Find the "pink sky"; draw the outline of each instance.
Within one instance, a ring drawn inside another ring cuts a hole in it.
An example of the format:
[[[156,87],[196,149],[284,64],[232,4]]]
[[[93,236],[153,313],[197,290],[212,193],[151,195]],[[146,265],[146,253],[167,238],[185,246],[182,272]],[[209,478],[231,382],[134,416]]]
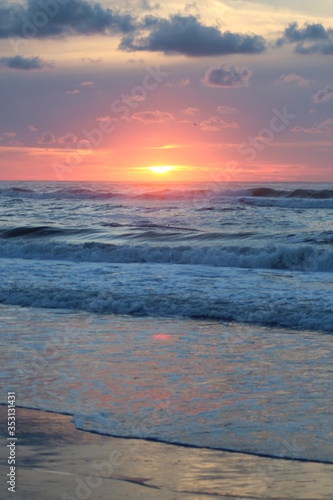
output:
[[[0,29],[1,58],[0,178],[4,180],[141,180],[208,181],[218,179],[261,181],[333,181],[331,161],[333,141],[333,83],[330,70],[333,54],[333,12],[330,2],[321,0],[315,6],[292,0],[273,7],[269,1],[240,2],[220,1],[219,6],[171,3],[158,10],[155,3],[132,1],[119,10],[115,1],[98,4],[84,0],[70,0],[62,5],[54,0],[52,15],[34,0],[29,0],[25,7],[29,26],[12,17],[7,19],[9,25]],[[16,3],[11,1],[8,8],[18,12]]]

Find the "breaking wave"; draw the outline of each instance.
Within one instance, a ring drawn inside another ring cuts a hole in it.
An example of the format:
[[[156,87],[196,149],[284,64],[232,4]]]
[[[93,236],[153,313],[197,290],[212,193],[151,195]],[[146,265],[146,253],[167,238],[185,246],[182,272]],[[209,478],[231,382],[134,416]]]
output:
[[[333,272],[333,249],[327,248],[317,248],[310,245],[268,245],[261,247],[245,246],[226,246],[222,247],[212,246],[193,247],[189,246],[178,246],[120,245],[96,242],[76,243],[57,242],[45,240],[39,241],[35,239],[26,240],[20,239],[8,239],[0,240],[0,258],[10,258],[52,260],[60,260],[76,262],[133,263],[201,265],[215,267],[229,267],[255,269],[266,269]]]

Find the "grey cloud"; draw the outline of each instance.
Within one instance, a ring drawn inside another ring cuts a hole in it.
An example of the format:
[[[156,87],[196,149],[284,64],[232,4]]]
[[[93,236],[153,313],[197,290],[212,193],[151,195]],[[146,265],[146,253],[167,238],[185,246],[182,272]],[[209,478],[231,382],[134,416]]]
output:
[[[134,113],[132,116],[133,119],[144,123],[166,123],[171,121],[175,119],[173,115],[172,114],[168,112],[158,111],[143,111],[145,112]]]
[[[53,67],[51,64],[44,61],[39,57],[29,57],[16,56],[12,57],[0,57],[0,67],[11,68],[9,69],[28,70],[36,70]]]
[[[194,15],[183,16],[178,14],[166,19],[162,19],[151,15],[147,16],[141,21],[134,21],[130,14],[102,7],[99,3],[91,3],[86,0],[27,0],[26,4],[14,3],[6,3],[0,6],[0,38],[51,38],[78,35],[110,34],[123,33],[123,38],[118,48],[127,51],[142,51],[163,52],[167,54],[182,54],[192,57],[234,54],[254,54],[263,52],[266,48],[265,40],[259,35],[234,33],[227,31],[223,33],[216,27],[203,25]],[[146,9],[153,7],[149,2],[142,2]]]
[[[92,58],[87,58],[83,57],[80,59],[84,62],[96,63],[100,63],[101,62],[101,58],[94,59]]]
[[[122,14],[109,9],[105,9],[98,3],[91,3],[85,0],[28,0],[25,5],[15,3],[2,5],[0,8],[0,38],[12,38],[16,37],[33,38],[39,38],[74,35],[109,34],[113,32],[127,33],[134,29],[132,18],[129,14]]]
[[[218,106],[217,111],[222,114],[233,114],[238,113],[238,109],[233,107],[222,105],[223,106]]]
[[[311,127],[306,128],[306,127],[297,126],[292,129],[291,131],[295,133],[300,133],[300,132],[304,133],[317,134],[323,133],[332,132],[333,128],[333,120],[331,119],[326,119],[325,121],[315,124]]]
[[[167,19],[159,19],[152,16],[147,16],[142,24],[142,29],[149,29],[150,33],[146,36],[137,37],[133,34],[129,34],[123,38],[119,48],[128,51],[145,51],[162,52],[166,54],[182,54],[191,57],[209,56],[233,54],[254,54],[263,52],[266,48],[265,41],[261,36],[253,35],[246,35],[227,31],[223,33],[216,27],[203,25],[196,17],[191,15],[187,16],[175,15]]]
[[[72,133],[67,133],[63,136],[58,138],[58,143],[63,144],[73,144],[77,142],[77,137]]]
[[[215,67],[208,69],[204,77],[201,81],[203,85],[212,87],[229,88],[235,88],[244,87],[248,86],[248,82],[252,75],[252,71],[246,68],[240,68],[233,66],[223,65],[220,67]]]
[[[199,111],[199,108],[189,107],[188,107],[184,109],[181,109],[181,112],[184,114],[192,116]]]
[[[151,4],[146,0],[141,0],[141,8],[142,10],[146,10],[150,11],[156,9],[158,9],[160,6],[160,4]]]
[[[200,125],[201,130],[206,131],[212,132],[216,132],[224,128],[237,128],[240,126],[235,122],[227,122],[224,120],[220,118],[215,116],[211,116],[210,118],[201,122]]]
[[[295,44],[295,52],[302,54],[308,54],[319,53],[323,55],[329,55],[333,54],[333,28],[325,28],[321,23],[306,24],[302,27],[299,27],[297,22],[290,24],[284,31],[283,36],[277,40],[276,44],[278,47],[287,44]]]
[[[319,90],[313,97],[313,102],[317,104],[319,103],[328,102],[328,101],[333,99],[333,88],[329,86],[322,90]]]
[[[48,131],[44,131],[42,135],[42,136],[37,139],[37,143],[42,144],[52,144],[56,143],[56,138],[52,132]]]
[[[293,85],[301,88],[302,87],[306,87],[312,82],[309,80],[307,80],[302,77],[301,76],[294,73],[293,73],[286,75],[282,75],[276,83],[283,86],[288,85]]]

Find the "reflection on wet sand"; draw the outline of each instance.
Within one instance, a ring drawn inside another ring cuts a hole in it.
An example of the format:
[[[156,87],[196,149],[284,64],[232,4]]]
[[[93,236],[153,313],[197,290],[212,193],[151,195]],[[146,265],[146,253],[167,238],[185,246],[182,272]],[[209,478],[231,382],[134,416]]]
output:
[[[122,499],[169,500],[182,499],[197,500],[210,498],[259,500],[328,500],[332,498],[333,484],[333,465],[264,458],[249,455],[183,447],[139,440],[106,437],[76,430],[70,416],[66,416],[18,408],[17,419],[19,426],[19,448],[17,494],[19,500],[36,500],[47,498],[51,500],[75,500],[86,499],[99,500]],[[5,433],[6,407],[0,407],[1,432]],[[1,447],[1,459],[7,450]],[[8,494],[1,497],[5,500],[12,497]],[[0,466],[1,473],[5,472],[6,467]]]

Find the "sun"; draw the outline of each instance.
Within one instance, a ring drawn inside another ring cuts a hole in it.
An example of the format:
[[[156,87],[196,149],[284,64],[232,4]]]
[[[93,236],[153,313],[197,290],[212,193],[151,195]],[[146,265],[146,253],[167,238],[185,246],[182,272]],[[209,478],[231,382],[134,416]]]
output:
[[[168,166],[164,165],[166,166],[152,166],[148,168],[152,171],[151,172],[158,174],[163,174],[168,172],[174,169],[173,168],[172,166]]]

